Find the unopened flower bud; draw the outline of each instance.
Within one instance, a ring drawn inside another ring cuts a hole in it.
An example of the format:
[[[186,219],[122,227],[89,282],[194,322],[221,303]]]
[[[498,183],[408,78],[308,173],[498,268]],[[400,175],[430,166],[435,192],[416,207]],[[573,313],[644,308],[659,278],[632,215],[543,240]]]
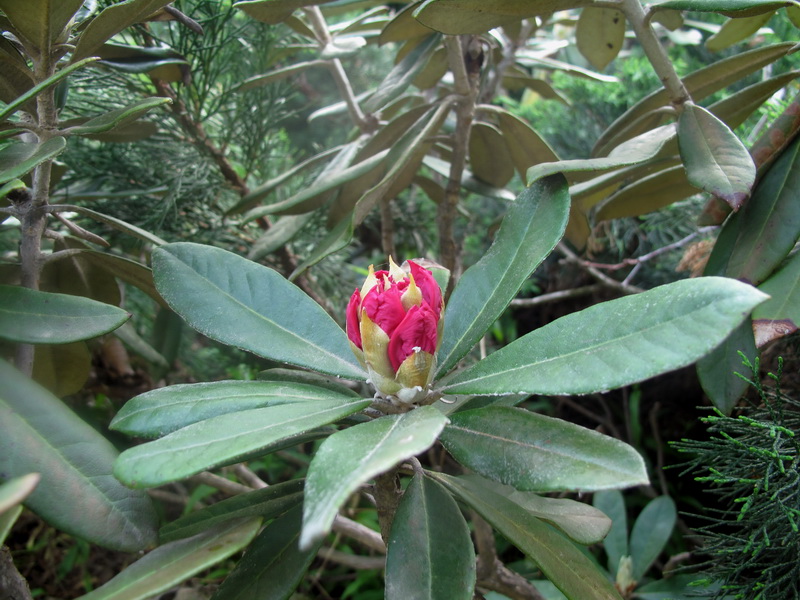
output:
[[[390,271],[376,271],[370,265],[369,274],[361,290],[356,289],[349,301],[346,314],[346,329],[353,351],[368,371],[371,382],[381,395],[394,397],[405,403],[417,402],[425,397],[435,369],[436,360],[435,356],[441,340],[443,301],[441,291],[431,272],[412,261],[407,261],[407,271],[399,267],[390,259]]]

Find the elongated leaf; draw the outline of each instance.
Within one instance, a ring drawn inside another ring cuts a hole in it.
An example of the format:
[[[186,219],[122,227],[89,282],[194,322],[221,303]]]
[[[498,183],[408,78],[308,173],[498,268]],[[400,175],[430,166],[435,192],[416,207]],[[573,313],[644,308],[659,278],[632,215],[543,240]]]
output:
[[[451,495],[438,483],[421,475],[416,475],[405,492],[395,515],[389,540],[386,565],[386,600],[429,599],[472,600],[476,578],[475,555],[468,526]]]
[[[529,182],[554,173],[563,173],[568,174],[586,172],[591,172],[593,177],[597,171],[606,171],[636,164],[643,163],[656,158],[661,153],[662,149],[675,135],[674,127],[666,126],[649,131],[627,141],[618,147],[607,157],[599,158],[567,160],[536,165],[527,170],[527,178]],[[575,180],[575,176],[570,176],[570,180]]]
[[[439,353],[439,373],[446,373],[472,348],[511,302],[522,284],[552,250],[563,234],[569,212],[569,198],[563,178],[558,176],[538,181],[522,192],[505,217],[495,242],[483,258],[465,272],[450,298],[445,311],[445,329]]]
[[[92,364],[92,356],[86,343],[82,342],[76,342],[68,344],[42,344],[35,347],[33,371],[32,378],[55,396],[60,398],[77,393],[82,389],[91,372]]]
[[[311,185],[291,197],[279,202],[253,209],[245,216],[245,222],[270,214],[294,214],[314,209],[323,203],[326,197],[319,197],[324,193],[339,187],[379,167],[387,156],[390,150],[384,150],[358,163],[339,170],[326,173],[324,177],[320,177]],[[308,205],[308,201],[315,198],[320,200],[312,205]]]
[[[343,331],[322,308],[298,288],[272,270],[220,249],[191,243],[177,243],[160,248],[153,253],[153,265],[156,287],[167,302],[188,324],[208,337],[249,351],[266,358],[348,378],[363,379],[365,374],[353,355]]]
[[[266,197],[279,186],[289,179],[305,170],[313,167],[332,156],[345,150],[346,147],[338,146],[322,152],[302,162],[295,165],[290,169],[284,171],[276,177],[266,182],[252,190],[226,212],[226,215],[237,214],[250,209]]]
[[[161,544],[194,535],[230,520],[258,516],[266,521],[283,513],[302,502],[303,479],[289,481],[225,499],[205,508],[198,510],[165,525],[158,533]]]
[[[596,493],[593,497],[593,505],[607,515],[612,520],[612,526],[604,541],[604,547],[608,560],[607,564],[609,572],[615,575],[619,567],[620,559],[625,556],[629,556],[628,541],[627,518],[625,504],[622,494],[616,490],[609,490]]]
[[[613,300],[561,318],[519,339],[457,375],[441,389],[447,393],[482,394],[533,393],[557,395],[589,393],[630,384],[693,363],[722,342],[753,308],[765,300],[766,296],[751,286],[725,278],[710,277],[679,281],[633,296]]]
[[[302,215],[290,215],[282,217],[276,222],[272,226],[268,231],[254,242],[247,256],[248,260],[258,261],[290,241],[307,226],[314,217],[314,213],[310,212]]]
[[[72,18],[82,5],[84,0],[32,0],[28,2],[20,2],[16,0],[0,0],[0,8],[18,33],[33,44],[34,48],[46,53],[50,53],[50,45],[56,41],[62,34]]]
[[[107,225],[112,228],[157,246],[167,244],[164,240],[152,233],[136,226],[111,216],[91,210],[82,206],[72,205],[58,205],[62,212],[75,212]]]
[[[528,168],[537,163],[552,162],[559,161],[558,157],[543,138],[523,120],[507,111],[499,113],[499,126],[505,137],[513,163],[521,177],[525,178]]]
[[[306,258],[303,262],[300,263],[290,276],[288,280],[292,281],[309,268],[326,257],[344,248],[349,244],[353,237],[354,229],[354,210],[341,219],[337,225],[324,237]],[[359,378],[363,378],[362,374]]]
[[[571,539],[580,544],[587,545],[601,542],[607,535],[612,524],[611,520],[599,510],[587,504],[566,498],[557,498],[543,497],[533,493],[519,491],[511,489],[506,496],[531,514],[557,528]]]
[[[56,294],[14,286],[0,285],[0,338],[18,342],[38,344],[62,344],[97,337],[115,329],[130,318],[130,314],[120,308],[86,298],[64,294]]]
[[[109,40],[115,35],[130,26],[143,20],[168,4],[170,4],[170,0],[129,0],[105,7],[97,16],[92,19],[82,32],[71,58],[72,63],[94,54]]]
[[[566,226],[569,208],[569,198],[563,176],[554,176],[540,180],[522,192],[505,217],[493,245],[480,261],[466,271],[450,297],[445,313],[445,328],[438,356],[440,374],[446,373],[473,347],[505,309],[518,291],[522,284],[552,250],[560,239]]]
[[[653,174],[634,181],[613,194],[602,204],[595,217],[599,221],[635,216],[654,211],[665,206],[698,193],[702,191],[687,181],[684,165],[677,165],[660,170]]]
[[[661,496],[648,503],[634,523],[630,538],[630,551],[633,562],[633,580],[641,580],[651,565],[659,556],[668,542],[677,519],[677,515],[674,501],[667,496]]]
[[[369,112],[376,112],[380,110],[402,94],[412,82],[414,78],[427,64],[442,39],[439,34],[433,34],[422,41],[393,68],[379,86],[375,94],[369,98],[364,105],[364,109]]]
[[[193,537],[169,543],[159,547],[135,562],[102,586],[79,598],[79,600],[143,600],[151,598],[232,555],[247,546],[258,532],[261,522],[261,518],[256,517],[223,524]]]
[[[420,407],[401,415],[386,416],[339,431],[325,440],[319,448],[309,467],[306,481],[303,526],[300,542],[301,548],[308,548],[328,532],[340,507],[361,484],[388,470],[400,462],[424,451],[434,443],[447,421],[447,417],[433,407]]]
[[[761,285],[759,289],[770,296],[769,300],[755,310],[753,316],[753,327],[755,331],[757,344],[761,346],[768,342],[796,331],[800,325],[800,253],[795,253],[786,265]]]
[[[582,9],[575,32],[578,49],[594,68],[602,72],[619,53],[624,42],[626,25],[626,21],[622,12],[613,9],[593,7],[589,6]]]
[[[144,493],[126,488],[111,475],[112,464],[117,455],[115,448],[93,428],[84,422],[60,401],[5,362],[0,360],[0,473],[9,478],[36,472],[41,473],[41,482],[24,503],[56,528],[106,547],[131,552],[143,549],[155,542],[156,528],[156,514],[149,499]]]
[[[229,413],[284,404],[320,401],[332,404],[352,402],[355,397],[307,384],[264,381],[219,381],[206,383],[183,384],[160,388],[142,394],[128,401],[112,420],[109,428],[125,432],[130,436],[151,437],[162,436],[199,421]]]
[[[274,25],[282,22],[292,15],[295,10],[304,6],[322,4],[331,0],[247,0],[234,3],[234,7],[240,9],[252,18],[265,23]]]
[[[481,475],[523,491],[545,492],[571,490],[592,491],[645,484],[649,481],[642,457],[630,446],[619,440],[562,420],[530,412],[519,408],[489,406],[480,409],[461,411],[450,416],[450,424],[446,426],[440,437],[443,445],[459,462]]]
[[[719,31],[706,40],[705,44],[709,51],[715,52],[723,50],[741,41],[754,34],[773,17],[775,11],[766,11],[768,12],[754,16],[743,18],[731,19],[725,23]]]
[[[0,514],[5,512],[24,501],[24,499],[32,493],[41,479],[40,473],[29,473],[27,474],[14,477],[0,484]]]
[[[656,5],[658,9],[671,10],[682,10],[698,12],[709,12],[722,13],[734,17],[747,17],[773,11],[785,6],[790,6],[795,3],[786,0],[667,0]]]
[[[212,600],[285,600],[291,596],[317,553],[321,540],[307,549],[300,549],[298,543],[302,522],[302,508],[298,506],[269,524],[254,541],[244,556],[212,597]]]
[[[542,0],[532,3],[527,0],[494,0],[490,2],[483,0],[424,0],[414,12],[414,17],[427,27],[449,35],[468,34],[480,34],[496,27],[515,25],[522,19],[588,5],[592,3],[586,0]]]
[[[91,119],[81,125],[69,128],[64,132],[73,135],[85,135],[101,133],[112,130],[118,127],[122,127],[131,123],[150,110],[156,107],[166,104],[170,102],[170,98],[148,98],[139,101],[129,106],[111,111],[110,112]]]
[[[685,166],[689,183],[725,200],[734,210],[738,210],[749,196],[756,177],[756,169],[750,154],[735,134],[721,121],[707,110],[692,103],[687,103],[678,119],[678,137],[681,156]]]
[[[739,53],[696,71],[683,78],[684,84],[695,102],[699,101],[788,54],[796,47],[793,41],[759,48],[750,51]],[[607,156],[614,147],[660,123],[660,117],[656,117],[654,126],[651,120],[642,119],[647,114],[669,104],[669,94],[664,88],[660,88],[640,101],[613,122],[599,138],[592,152],[592,156]],[[635,127],[630,126],[635,123]]]
[[[757,355],[756,345],[751,320],[746,320],[729,335],[726,340],[705,357],[698,361],[696,369],[700,383],[704,391],[717,409],[726,414],[730,414],[733,408],[749,387],[748,383],[736,374],[743,371],[740,351],[752,361]],[[764,304],[771,302],[767,300]]]
[[[137,288],[146,294],[153,300],[166,308],[166,304],[155,288],[151,269],[140,263],[120,256],[90,249],[80,251],[78,255],[85,261],[113,276]]]
[[[705,273],[715,275],[724,275],[745,280],[757,285],[764,281],[784,259],[794,246],[800,234],[800,214],[796,209],[796,199],[800,191],[800,138],[797,138],[773,164],[756,188],[753,195],[742,210],[732,215],[725,223],[709,258]]]
[[[244,91],[267,85],[272,83],[289,77],[316,66],[327,66],[329,63],[325,60],[312,60],[303,62],[274,70],[264,74],[251,77],[242,82],[237,89],[240,91]]]
[[[500,130],[487,123],[475,122],[472,126],[469,139],[469,156],[473,174],[479,179],[499,188],[505,187],[514,175],[514,165],[508,145]]]
[[[533,560],[551,582],[570,600],[620,600],[620,596],[612,584],[593,562],[574,545],[549,525],[529,513],[524,509],[495,491],[489,486],[481,484],[474,479],[458,478],[438,473],[427,473],[431,477],[441,483],[476,511],[508,540]]]
[[[21,177],[29,172],[42,162],[53,159],[65,149],[66,145],[65,138],[58,136],[50,139],[43,143],[15,142],[0,150],[0,183],[4,183]]]
[[[261,450],[272,444],[337,421],[368,406],[371,400],[353,400],[348,403],[324,401],[313,401],[280,405],[229,413],[203,420],[178,430],[160,439],[128,449],[121,454],[114,467],[114,474],[130,487],[151,487],[190,476],[203,470],[230,463]]]

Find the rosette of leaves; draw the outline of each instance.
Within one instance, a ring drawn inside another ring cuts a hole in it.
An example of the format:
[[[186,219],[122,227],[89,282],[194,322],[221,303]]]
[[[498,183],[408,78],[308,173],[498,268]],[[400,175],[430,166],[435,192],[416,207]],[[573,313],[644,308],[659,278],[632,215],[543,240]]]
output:
[[[229,381],[165,387],[131,399],[114,419],[112,428],[135,436],[156,439],[124,451],[116,462],[114,474],[129,487],[148,488],[183,479],[198,472],[269,454],[308,440],[320,440],[304,481],[287,482],[239,496],[162,528],[163,553],[227,523],[230,528],[244,518],[269,522],[215,597],[289,598],[349,497],[373,480],[382,533],[387,546],[386,593],[389,598],[472,598],[476,585],[475,552],[460,506],[473,510],[535,562],[547,578],[570,599],[619,598],[613,584],[577,545],[598,542],[606,533],[609,521],[596,510],[571,500],[542,498],[539,494],[556,491],[593,491],[639,485],[649,481],[642,458],[628,444],[580,426],[513,406],[522,394],[584,394],[626,385],[692,363],[718,345],[766,297],[747,284],[720,277],[681,281],[565,316],[475,363],[468,355],[564,233],[570,210],[565,178],[557,175],[542,179],[521,193],[508,213],[488,254],[463,274],[447,303],[443,336],[431,397],[406,411],[390,410],[367,391],[363,397],[340,380],[365,381],[366,373],[351,352],[345,331],[316,303],[275,271],[217,248],[188,243],[168,244],[153,251],[155,285],[168,304],[192,327],[214,339],[299,370],[269,374],[259,381]],[[125,572],[86,598],[108,598],[124,584],[133,598],[156,594],[158,586],[142,574],[162,567],[150,554],[130,567],[141,575],[125,579]],[[414,457],[440,443],[470,476],[427,470]],[[408,486],[395,487],[397,479],[411,479]]]

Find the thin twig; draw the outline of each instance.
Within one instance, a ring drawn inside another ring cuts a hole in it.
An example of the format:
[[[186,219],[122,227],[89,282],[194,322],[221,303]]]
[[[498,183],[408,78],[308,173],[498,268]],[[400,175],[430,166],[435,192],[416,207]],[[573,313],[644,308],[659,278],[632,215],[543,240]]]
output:
[[[191,477],[192,481],[210,486],[231,495],[235,495],[252,492],[253,489],[240,483],[232,481],[210,472],[201,472]]]
[[[233,466],[234,473],[246,484],[255,489],[262,489],[268,487],[268,484],[261,479],[258,475],[243,463],[240,463]]]
[[[319,553],[321,558],[349,567],[360,570],[384,569],[386,560],[384,556],[362,556],[349,554],[327,547],[323,547]]]
[[[377,532],[361,524],[339,514],[336,514],[332,528],[333,531],[357,541],[366,547],[382,554],[386,554],[386,546],[380,534]]]
[[[633,294],[640,293],[645,290],[638,287],[625,284],[617,281],[606,275],[593,266],[588,265],[573,252],[563,243],[559,243],[556,248],[568,261],[573,263],[584,269],[593,277],[601,283],[610,288],[625,294]]]
[[[527,308],[547,303],[560,301],[568,299],[592,294],[603,288],[598,284],[592,284],[571,289],[558,291],[540,295],[533,298],[519,298],[511,301],[510,306],[516,308]]]
[[[658,416],[661,406],[660,402],[656,401],[649,413],[649,420],[655,447],[657,452],[656,457],[656,472],[658,476],[662,495],[668,495],[668,485],[664,473],[664,465],[663,446],[659,429]]]

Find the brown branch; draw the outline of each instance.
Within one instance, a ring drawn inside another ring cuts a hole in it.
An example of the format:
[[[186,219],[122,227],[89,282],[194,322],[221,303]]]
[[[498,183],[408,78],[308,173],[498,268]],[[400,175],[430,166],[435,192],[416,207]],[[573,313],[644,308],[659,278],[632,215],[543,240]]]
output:
[[[527,308],[543,304],[592,294],[603,287],[598,284],[592,284],[571,289],[558,291],[530,298],[515,299],[511,301],[510,306],[516,308]]]
[[[11,553],[5,545],[0,548],[0,598],[16,600],[32,600],[32,596],[27,582],[15,567]]]
[[[402,491],[399,486],[398,476],[398,469],[395,467],[389,471],[377,476],[375,480],[374,496],[377,504],[378,516],[382,538],[385,544],[388,544],[389,537],[395,514],[402,496]]]
[[[374,557],[349,554],[327,547],[323,547],[319,554],[321,558],[355,569],[360,570],[384,569],[386,560],[384,556]]]
[[[583,269],[598,281],[608,287],[624,294],[633,294],[640,293],[645,290],[640,288],[616,281],[603,273],[595,267],[588,264],[581,259],[564,244],[560,242],[557,246],[557,250],[565,257],[567,261],[575,264]]]

